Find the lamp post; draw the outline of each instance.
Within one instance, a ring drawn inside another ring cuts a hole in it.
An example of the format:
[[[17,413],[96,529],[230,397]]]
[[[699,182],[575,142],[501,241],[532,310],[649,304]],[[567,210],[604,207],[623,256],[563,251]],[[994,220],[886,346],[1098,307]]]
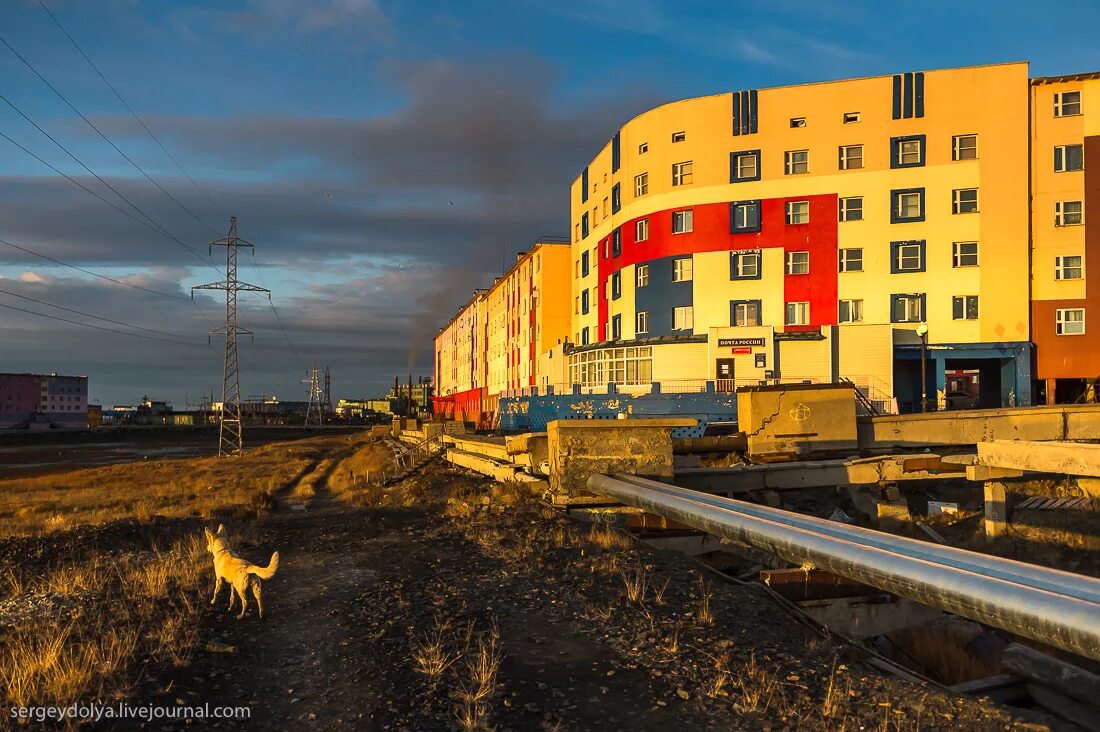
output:
[[[927,390],[926,363],[927,339],[928,327],[924,322],[917,327],[916,332],[921,340],[921,413],[927,412]]]

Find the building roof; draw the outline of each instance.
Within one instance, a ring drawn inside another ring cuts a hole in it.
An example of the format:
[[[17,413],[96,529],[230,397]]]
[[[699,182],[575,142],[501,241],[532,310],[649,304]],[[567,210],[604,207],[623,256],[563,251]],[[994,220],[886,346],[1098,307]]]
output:
[[[1033,85],[1064,82],[1100,79],[1100,71],[1093,71],[1074,74],[1032,78],[1029,82]]]

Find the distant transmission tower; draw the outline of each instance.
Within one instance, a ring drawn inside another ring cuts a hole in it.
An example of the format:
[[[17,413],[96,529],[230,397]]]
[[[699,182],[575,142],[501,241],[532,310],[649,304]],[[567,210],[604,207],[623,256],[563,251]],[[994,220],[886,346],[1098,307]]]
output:
[[[322,408],[323,419],[330,419],[333,412],[331,393],[331,378],[330,367],[326,364],[324,375],[323,399]]]
[[[254,245],[238,238],[237,231],[237,221],[235,216],[230,218],[228,235],[224,238],[210,242],[210,253],[214,245],[226,246],[226,276],[224,281],[192,287],[192,298],[195,290],[224,290],[226,294],[226,321],[223,327],[210,331],[210,335],[225,335],[222,406],[219,421],[219,457],[241,455],[243,447],[241,419],[239,371],[237,340],[238,334],[255,335],[250,331],[237,326],[237,295],[238,291],[260,292],[271,293],[268,289],[238,281],[237,276],[238,247],[247,247],[254,253]]]
[[[312,422],[318,427],[323,427],[324,421],[322,385],[319,376],[319,372],[315,364],[310,371],[310,378],[301,381],[310,385],[310,393],[305,420],[304,427],[310,427]]]

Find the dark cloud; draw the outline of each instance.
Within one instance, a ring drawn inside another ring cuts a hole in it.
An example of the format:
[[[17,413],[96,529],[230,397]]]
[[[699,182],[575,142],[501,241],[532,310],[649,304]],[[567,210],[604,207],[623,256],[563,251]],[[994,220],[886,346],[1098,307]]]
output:
[[[580,169],[626,119],[656,102],[642,95],[572,104],[551,68],[525,57],[506,57],[468,64],[388,62],[380,71],[391,80],[402,102],[392,111],[362,118],[256,117],[146,117],[148,123],[179,157],[219,172],[202,177],[202,186],[223,208],[239,216],[241,235],[257,245],[256,260],[299,270],[308,285],[311,272],[322,274],[323,286],[307,288],[288,301],[285,293],[274,292],[283,320],[304,360],[325,357],[362,387],[339,391],[359,394],[372,384],[380,388],[412,364],[426,374],[430,369],[429,337],[466,299],[539,235],[568,233],[568,186]],[[65,260],[136,268],[191,268],[181,282],[161,281],[163,287],[182,292],[215,275],[180,246],[137,225],[62,179],[0,176],[0,236]],[[111,179],[125,195],[190,246],[204,254],[210,234],[146,183]],[[256,356],[242,355],[244,369],[261,368],[269,380],[289,383],[286,374],[302,370],[277,330],[265,334]],[[156,383],[180,393],[176,383],[199,385],[190,369],[199,364],[183,357],[158,369],[113,368],[118,385]],[[84,352],[79,362],[138,363],[113,357],[120,337],[72,333],[74,349],[61,348],[56,355]],[[220,230],[224,226],[185,181],[164,178],[162,182]],[[95,121],[124,148],[137,146],[130,120],[102,117]],[[17,348],[26,357],[39,349],[48,361],[56,340],[25,332]],[[120,302],[97,285],[84,294],[92,311],[103,314]],[[31,268],[33,259],[0,246],[0,264]],[[187,328],[200,333],[208,328],[188,313]],[[252,317],[273,327],[270,311],[258,310]],[[363,272],[362,261],[376,261],[380,267]],[[408,263],[402,268],[381,266],[396,261]],[[122,346],[128,354],[142,345]]]

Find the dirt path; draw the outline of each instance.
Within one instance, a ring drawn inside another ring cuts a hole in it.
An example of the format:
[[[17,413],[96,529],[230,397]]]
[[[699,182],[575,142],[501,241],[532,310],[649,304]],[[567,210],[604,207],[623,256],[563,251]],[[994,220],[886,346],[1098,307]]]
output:
[[[1014,722],[1004,711],[873,673],[838,655],[836,647],[742,588],[722,585],[714,590],[715,622],[697,617],[699,578],[683,558],[633,546],[598,549],[567,521],[528,506],[447,516],[442,503],[400,500],[415,505],[354,508],[336,501],[321,481],[306,511],[280,511],[249,527],[227,526],[241,554],[263,564],[275,548],[281,553],[280,573],[264,587],[268,619],[257,620],[254,606],[241,622],[225,609],[226,596],[205,611],[201,639],[235,646],[234,654],[199,651],[190,665],[150,679],[139,701],[160,704],[248,705],[252,716],[246,725],[259,729],[460,730],[461,691],[477,646],[495,631],[503,659],[495,677],[496,690],[479,710],[483,727],[504,730],[551,729],[848,729],[1004,729]],[[485,491],[483,482],[436,468],[414,479],[413,497]],[[623,598],[622,568],[634,565],[652,574],[653,587],[666,576],[664,597],[634,603]],[[451,666],[434,681],[416,668],[415,652],[435,634],[444,639]],[[206,724],[230,728],[244,723],[220,720]],[[157,722],[157,729],[185,727]]]

